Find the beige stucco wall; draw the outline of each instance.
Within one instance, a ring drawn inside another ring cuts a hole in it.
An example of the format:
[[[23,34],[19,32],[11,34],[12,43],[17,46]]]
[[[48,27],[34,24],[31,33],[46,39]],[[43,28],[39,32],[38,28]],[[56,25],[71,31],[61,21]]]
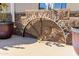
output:
[[[33,10],[31,9],[36,10],[38,9],[38,3],[14,3],[15,12],[24,12],[26,10]],[[10,13],[11,11],[10,3],[7,3],[8,7],[7,12]]]
[[[67,4],[67,8],[68,8],[72,11],[79,11],[79,3],[69,3]]]
[[[33,10],[31,9],[36,10],[38,9],[38,3],[15,3],[15,12],[24,12],[26,10]]]
[[[38,3],[17,3],[13,4],[15,5],[14,9],[15,7],[15,12],[24,12],[26,10],[37,10],[38,8]],[[72,11],[79,11],[79,3],[67,3],[67,8],[68,8]],[[10,5],[10,3],[8,3],[9,8],[8,6],[8,12],[12,11],[11,10]]]
[[[18,12],[22,12],[26,10],[38,9],[38,3],[15,3],[15,11]],[[67,8],[68,8],[72,11],[79,11],[79,3],[67,3]]]

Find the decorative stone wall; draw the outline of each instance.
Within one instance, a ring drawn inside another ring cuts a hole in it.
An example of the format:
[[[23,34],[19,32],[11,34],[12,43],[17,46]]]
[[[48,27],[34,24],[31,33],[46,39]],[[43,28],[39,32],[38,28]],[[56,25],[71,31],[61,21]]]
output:
[[[64,41],[65,43],[68,43],[68,42],[66,42],[66,38],[67,38],[67,33],[69,34],[70,31],[70,28],[68,24],[69,17],[68,19],[66,19],[66,21],[64,20],[64,18],[62,19],[59,18],[59,15],[57,11],[54,10],[31,10],[29,11],[29,10],[26,10],[25,13],[16,14],[16,20],[15,20],[16,22],[15,22],[15,26],[17,27],[14,29],[14,32],[15,34],[22,35],[25,34],[25,35],[29,35],[27,33],[31,34],[31,35],[35,35],[35,37],[38,37],[38,36],[36,36],[35,32],[32,30],[27,31],[28,28],[30,28],[32,26],[33,28],[34,29],[35,26],[37,28],[37,31],[39,31],[39,27],[41,26],[39,25],[39,21],[41,21],[40,19],[42,19],[42,21],[44,20],[45,21],[46,20],[46,23],[45,24],[48,24],[48,25],[44,26],[44,28],[46,28],[45,30],[47,31],[46,29],[47,29],[46,27],[48,27],[48,28],[52,25],[53,25],[53,28],[55,26],[55,33],[54,30],[52,32],[54,32],[54,34],[56,34],[56,29],[59,29],[59,31],[58,32],[61,32],[61,35],[57,33],[59,35],[64,37],[64,40],[61,40]],[[37,22],[38,19],[38,24],[37,25],[33,25],[33,23]],[[24,33],[24,29],[26,29],[26,31],[25,31],[26,33]],[[28,25],[30,22],[32,25]],[[52,22],[51,24],[50,22]],[[48,31],[50,31],[49,29]],[[69,39],[67,39],[68,41]],[[56,36],[58,37],[57,35]],[[56,38],[59,39],[59,38]],[[48,25],[50,25],[48,26]],[[69,15],[68,15],[69,16]],[[48,20],[48,21],[47,21]],[[27,26],[28,25],[28,26]],[[33,26],[32,25],[33,25]],[[38,26],[37,25],[38,25]]]
[[[15,16],[15,22],[16,20],[15,24],[16,26],[15,33],[17,34],[22,35],[22,33],[23,29],[20,27],[24,27],[24,25],[25,25],[32,20],[39,17],[41,17],[45,18],[43,17],[52,19],[56,16],[53,14],[53,11],[43,10],[29,10],[31,11],[27,10],[29,11],[25,11],[25,14],[24,12],[22,13],[17,13]],[[18,32],[19,33],[17,33],[17,32]]]

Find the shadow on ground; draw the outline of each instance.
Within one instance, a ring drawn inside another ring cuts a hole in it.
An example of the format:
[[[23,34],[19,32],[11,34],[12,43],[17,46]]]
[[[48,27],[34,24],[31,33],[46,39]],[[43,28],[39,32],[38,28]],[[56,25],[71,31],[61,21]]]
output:
[[[8,51],[6,50],[10,50],[9,49],[5,47],[10,47],[20,49],[26,49],[23,47],[18,47],[20,46],[14,47],[14,45],[17,45],[28,44],[32,44],[38,41],[36,40],[38,39],[27,37],[23,37],[14,35],[10,38],[5,40],[1,39],[0,40],[0,49]]]

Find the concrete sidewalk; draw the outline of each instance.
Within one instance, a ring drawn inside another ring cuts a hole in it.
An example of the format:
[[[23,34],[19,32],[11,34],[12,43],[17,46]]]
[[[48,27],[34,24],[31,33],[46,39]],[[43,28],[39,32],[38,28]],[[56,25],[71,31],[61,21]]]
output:
[[[39,43],[38,43],[36,39],[27,37],[23,37],[14,35],[9,39],[5,40],[0,40],[0,55],[3,56],[1,55],[7,56],[5,55],[10,56],[77,56],[77,55],[74,50],[72,46],[64,45],[64,47],[59,47],[55,45],[52,45],[52,47],[48,46],[44,43],[48,42],[46,41]]]

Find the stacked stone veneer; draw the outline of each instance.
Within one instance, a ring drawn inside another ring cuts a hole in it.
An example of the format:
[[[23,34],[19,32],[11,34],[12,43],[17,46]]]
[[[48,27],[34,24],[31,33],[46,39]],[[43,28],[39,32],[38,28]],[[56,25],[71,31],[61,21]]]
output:
[[[29,11],[25,11],[25,13],[18,13],[14,16],[16,17],[15,24],[16,27],[15,32],[17,34],[22,35],[23,27],[29,22],[34,19],[39,17],[43,18],[47,18],[54,19],[55,15],[54,16],[53,11],[43,10],[33,10]]]
[[[57,18],[57,12],[53,10],[49,11],[51,10],[29,10],[31,11],[27,10],[23,13],[20,13],[16,14],[15,26],[14,33],[19,35],[23,35],[23,32],[24,28],[26,25],[27,24],[34,19],[41,18],[51,19],[52,20],[56,22],[57,24],[60,19]],[[58,25],[60,25],[58,26],[62,28],[63,29],[65,29],[61,27],[63,26],[61,25],[63,25],[62,22],[67,23],[66,24],[67,27],[68,25],[67,21],[68,22],[68,20],[66,21],[64,22],[65,21],[60,21]],[[69,32],[69,31],[67,28],[65,31],[64,30],[62,31],[64,32],[67,31],[65,32]],[[64,24],[64,26],[65,26],[65,25]]]

